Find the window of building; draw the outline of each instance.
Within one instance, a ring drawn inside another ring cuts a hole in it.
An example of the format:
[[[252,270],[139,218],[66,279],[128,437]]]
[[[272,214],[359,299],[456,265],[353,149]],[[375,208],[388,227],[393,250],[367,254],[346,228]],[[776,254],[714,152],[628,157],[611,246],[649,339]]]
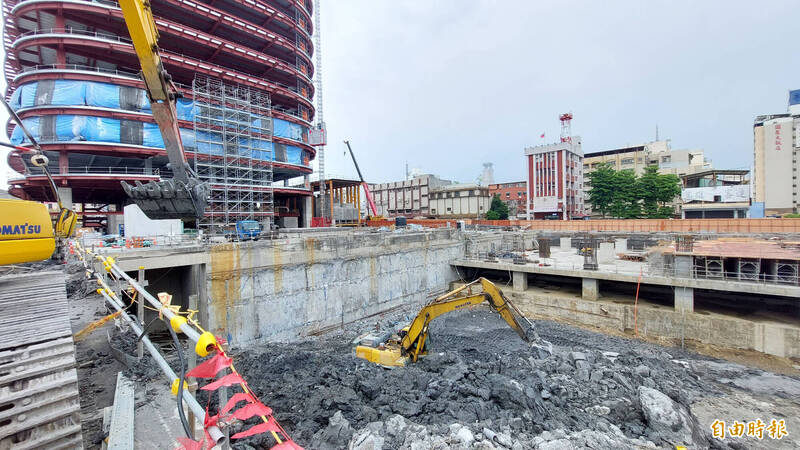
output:
[[[621,164],[624,165],[630,165],[634,163],[634,159],[632,158],[625,158],[621,160]]]
[[[510,192],[506,192],[505,194],[506,198],[510,198]]]
[[[447,212],[450,212],[451,210],[452,209],[448,207],[447,210]]]
[[[662,156],[661,158],[661,162],[664,163],[672,162],[671,161],[671,156]]]
[[[436,214],[436,209],[434,208],[435,209],[431,209],[431,214]]]

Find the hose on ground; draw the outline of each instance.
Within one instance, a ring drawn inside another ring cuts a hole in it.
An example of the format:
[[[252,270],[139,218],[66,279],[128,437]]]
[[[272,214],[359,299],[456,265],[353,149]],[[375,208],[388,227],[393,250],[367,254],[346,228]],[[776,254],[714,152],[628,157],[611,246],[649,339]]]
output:
[[[176,333],[171,326],[167,326],[168,330],[169,330],[178,353],[180,367],[178,391],[177,394],[177,404],[179,416],[183,427],[186,434],[190,439],[194,439],[193,433],[191,431],[183,409],[183,391],[186,366],[182,347]]]

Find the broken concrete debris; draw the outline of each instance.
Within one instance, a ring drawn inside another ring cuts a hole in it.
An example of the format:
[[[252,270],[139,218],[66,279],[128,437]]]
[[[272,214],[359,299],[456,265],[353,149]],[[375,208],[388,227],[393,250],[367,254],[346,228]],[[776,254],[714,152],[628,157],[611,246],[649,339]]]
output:
[[[354,357],[347,336],[327,335],[291,344],[267,344],[259,353],[249,352],[236,355],[254,390],[264,393],[291,434],[308,448],[391,449],[496,449],[665,448],[679,445],[702,449],[720,443],[709,440],[710,429],[701,427],[689,408],[698,400],[725,394],[703,362],[708,358],[644,343],[589,332],[552,322],[536,322],[541,337],[554,343],[552,355],[539,357],[487,308],[450,314],[431,325],[432,352],[417,363],[401,369],[387,370]],[[696,369],[673,362],[677,357],[681,361],[699,361]],[[246,440],[240,443],[258,447],[263,443]],[[744,378],[752,375],[749,371],[739,371]]]

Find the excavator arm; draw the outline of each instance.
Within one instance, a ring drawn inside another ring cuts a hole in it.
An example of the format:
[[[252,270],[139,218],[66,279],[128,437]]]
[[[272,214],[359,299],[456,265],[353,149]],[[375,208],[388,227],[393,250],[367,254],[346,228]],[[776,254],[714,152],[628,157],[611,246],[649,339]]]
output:
[[[500,289],[490,281],[484,278],[481,278],[438,297],[422,308],[412,322],[401,330],[397,339],[382,343],[376,348],[360,344],[356,349],[356,356],[389,367],[404,366],[407,361],[416,362],[420,356],[426,353],[425,345],[428,339],[428,331],[430,323],[436,318],[447,313],[471,306],[487,302],[517,333],[525,342],[535,342],[539,340],[531,322],[505,297]],[[473,293],[473,288],[478,285],[482,288],[481,292]]]
[[[163,65],[158,50],[158,33],[150,6],[150,2],[142,0],[120,0],[121,9],[141,67],[142,75],[150,101],[152,113],[162,135],[168,160],[173,173],[173,178],[150,182],[144,185],[137,181],[134,186],[123,181],[122,186],[126,193],[142,210],[150,219],[182,219],[191,220],[202,217],[208,201],[209,189],[207,183],[201,183],[187,162],[179,132],[175,103],[179,95]]]
[[[440,315],[466,307],[483,303],[485,301],[493,308],[524,341],[531,342],[533,326],[516,308],[491,281],[484,278],[479,279],[438,297],[422,309],[408,327],[401,343],[402,352],[411,358],[412,362],[416,362],[420,354],[424,353],[425,343],[428,337],[428,328],[431,321]],[[471,294],[471,287],[479,283],[484,291],[479,294]],[[524,320],[526,327],[521,324]]]

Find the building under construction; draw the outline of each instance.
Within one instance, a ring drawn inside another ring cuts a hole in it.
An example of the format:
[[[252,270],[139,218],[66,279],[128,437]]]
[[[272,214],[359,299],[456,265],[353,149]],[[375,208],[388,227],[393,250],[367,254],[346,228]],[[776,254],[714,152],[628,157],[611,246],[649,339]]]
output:
[[[232,0],[201,2],[182,0],[156,0],[151,3],[160,36],[159,43],[165,67],[183,96],[177,106],[182,139],[188,160],[201,179],[212,186],[210,203],[200,227],[216,229],[245,218],[272,224],[275,216],[300,217],[310,214],[310,188],[307,182],[297,187],[288,187],[288,179],[309,175],[315,151],[308,143],[308,132],[313,115],[312,2],[308,0]],[[119,181],[144,182],[169,175],[163,140],[151,115],[150,106],[119,5],[112,1],[60,1],[12,0],[3,2],[5,59],[6,97],[44,149],[62,197],[81,212],[84,226],[104,227],[113,233],[117,232],[126,198]],[[30,164],[29,156],[11,152],[7,162],[20,175],[9,180],[11,194],[25,199],[52,201],[43,172]],[[26,145],[22,131],[8,126],[12,143]]]

